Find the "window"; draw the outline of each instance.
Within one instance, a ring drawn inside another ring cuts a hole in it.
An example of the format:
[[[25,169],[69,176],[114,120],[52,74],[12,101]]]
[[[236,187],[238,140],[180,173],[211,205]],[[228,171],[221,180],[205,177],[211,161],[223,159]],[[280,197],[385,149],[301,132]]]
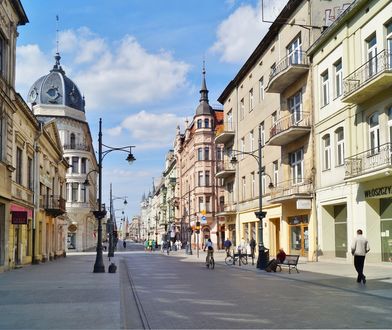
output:
[[[33,159],[30,157],[28,157],[27,172],[28,186],[27,184],[28,189],[33,190],[34,190],[34,178],[33,163]]]
[[[76,147],[76,141],[75,134],[73,133],[71,133],[70,138],[70,147],[71,149],[75,149]]]
[[[265,134],[264,123],[263,121],[260,125],[260,129],[261,139],[260,138],[261,142],[262,147],[263,146],[265,142]]]
[[[233,121],[232,110],[230,110],[227,114],[227,127],[228,125],[227,129],[230,131],[233,130]]]
[[[377,73],[377,41],[375,33],[374,35],[373,35],[367,39],[367,45],[368,63],[369,61],[368,69],[368,73],[369,77],[371,77],[375,74]]]
[[[18,147],[17,146],[16,153],[16,183],[20,184],[21,186],[22,182],[22,149],[21,149]]]
[[[253,152],[254,148],[254,132],[252,129],[249,134],[250,151],[251,152]]]
[[[205,196],[205,200],[206,200],[205,204],[205,208],[206,212],[211,212],[211,197],[209,196]]]
[[[277,120],[277,113],[276,111],[272,113],[271,118],[271,127],[272,127],[276,124]]]
[[[78,183],[74,182],[71,185],[72,192],[71,193],[72,202],[78,202]]]
[[[209,154],[209,149],[210,151],[209,147],[205,147],[204,160],[209,160],[210,159]]]
[[[199,119],[197,121],[197,127],[198,129],[202,128],[202,121],[203,120]]]
[[[270,70],[270,77],[275,76],[276,72],[276,63],[273,63]]]
[[[203,209],[204,211],[204,206],[203,197],[199,197],[198,200],[199,207],[199,211],[200,213]]]
[[[256,195],[255,188],[256,190],[255,183],[255,172],[251,172],[251,198],[254,198]]]
[[[244,175],[242,178],[242,200],[245,200],[246,198],[246,179]]]
[[[86,193],[86,186],[83,184],[79,185],[81,186],[81,201],[82,203],[86,203],[87,199],[86,196],[87,198]]]
[[[204,184],[204,178],[203,171],[199,171],[198,174],[198,186],[203,186]]]
[[[241,99],[240,102],[240,120],[244,119],[244,99]]]
[[[250,89],[249,94],[249,112],[251,112],[253,110],[254,106],[254,100],[253,89],[254,88]]]
[[[387,43],[387,49],[389,56],[388,55],[388,60],[389,68],[392,68],[392,22],[389,22],[386,27]]]
[[[331,167],[331,146],[330,135],[328,134],[322,138],[323,142],[322,141],[323,145],[323,170],[329,170]]]
[[[302,60],[301,55],[301,41],[300,36],[293,41],[293,42],[288,45],[287,49],[287,53],[289,61],[289,65],[296,64],[301,64]]]
[[[321,95],[322,99],[321,100],[321,104],[322,106],[326,106],[329,102],[329,83],[328,70],[321,75]]]
[[[294,184],[298,184],[303,182],[303,170],[304,172],[303,165],[303,149],[300,149],[290,154],[290,160],[292,179],[292,183]]]
[[[205,186],[208,186],[206,187],[210,186],[210,171],[206,171],[205,174]]]
[[[198,161],[204,160],[203,159],[203,149],[202,148],[198,148]]]
[[[259,102],[263,101],[265,97],[264,85],[264,81],[263,76],[259,81]]]
[[[204,126],[205,128],[209,128],[209,119],[207,118],[205,119],[204,120]]]
[[[342,60],[340,59],[334,64],[335,78],[335,98],[336,98],[342,95],[343,89],[343,77],[342,64]]]
[[[278,160],[277,160],[273,162],[273,181],[274,187],[277,187],[279,180],[279,173]]]
[[[81,173],[84,174],[86,173],[87,167],[87,159],[85,158],[81,158]]]
[[[379,114],[376,112],[369,117],[369,138],[371,153],[372,154],[378,153],[380,144],[379,143]]]
[[[339,166],[344,165],[344,131],[342,127],[340,127],[335,131],[336,143],[336,165]]]
[[[388,119],[389,135],[389,142],[392,143],[392,108],[391,106],[388,110]]]
[[[227,183],[228,201],[229,203],[232,202],[233,202],[233,198],[234,196],[233,192],[234,190],[234,186],[233,182],[228,182],[230,183]]]
[[[78,173],[78,169],[79,171],[78,167],[79,159],[78,157],[72,157],[72,173]]]
[[[218,161],[223,160],[223,148],[221,147],[217,147],[216,154],[217,159]]]
[[[302,113],[303,115],[302,108],[302,91],[300,91],[288,99],[289,108],[291,115],[291,124],[296,124],[300,121],[302,120]]]
[[[4,77],[6,74],[5,69],[6,65],[5,61],[7,57],[6,54],[6,42],[2,35],[0,33],[0,74]]]

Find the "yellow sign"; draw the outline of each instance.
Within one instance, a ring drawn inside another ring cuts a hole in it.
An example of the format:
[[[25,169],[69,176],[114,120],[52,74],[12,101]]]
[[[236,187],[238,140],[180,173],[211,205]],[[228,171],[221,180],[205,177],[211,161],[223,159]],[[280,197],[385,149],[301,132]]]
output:
[[[201,212],[202,215],[206,215],[206,210],[204,208]]]

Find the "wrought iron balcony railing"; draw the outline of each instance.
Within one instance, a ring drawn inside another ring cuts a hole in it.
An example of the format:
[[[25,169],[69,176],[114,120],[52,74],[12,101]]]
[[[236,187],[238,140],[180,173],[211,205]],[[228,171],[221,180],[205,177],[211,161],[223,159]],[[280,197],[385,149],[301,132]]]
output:
[[[41,207],[44,208],[47,213],[52,215],[56,217],[57,216],[65,213],[66,209],[66,201],[63,197],[56,195],[42,195],[42,197],[40,201]]]
[[[373,58],[368,61],[345,78],[343,80],[343,99],[360,88],[380,74],[386,71],[392,71],[392,53],[384,49],[380,52]]]
[[[345,159],[345,177],[348,178],[368,174],[375,171],[380,170],[384,168],[389,168],[392,164],[392,159],[391,155],[392,149],[392,143],[387,143],[377,147],[355,155]]]
[[[300,112],[296,112],[282,118],[281,118],[271,127],[270,132],[270,138],[291,128],[302,127],[310,127],[311,123],[311,117],[309,112],[305,112],[301,111]]]
[[[82,143],[78,143],[80,144],[64,144],[63,147],[66,150],[75,150],[86,151],[90,151],[90,146],[86,144]]]
[[[308,65],[308,59],[306,55],[306,52],[298,50],[290,54],[285,57],[280,61],[279,61],[273,69],[271,69],[270,76],[270,80],[291,66],[298,65]]]

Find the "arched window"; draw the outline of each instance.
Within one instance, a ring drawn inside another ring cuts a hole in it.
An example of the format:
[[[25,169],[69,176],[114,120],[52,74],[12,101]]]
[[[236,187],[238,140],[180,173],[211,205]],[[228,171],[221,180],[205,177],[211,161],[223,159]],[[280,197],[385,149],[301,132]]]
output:
[[[76,145],[76,141],[75,134],[73,133],[71,133],[70,138],[70,145],[71,149],[75,149]]]
[[[369,118],[369,141],[371,152],[371,154],[378,153],[380,144],[379,143],[379,116],[378,112],[373,113]]]
[[[331,145],[330,136],[331,135],[327,134],[322,137],[323,148],[323,170],[329,170],[331,167]]]
[[[202,121],[203,120],[199,119],[197,121],[197,128],[202,128]]]
[[[341,128],[336,129],[335,133],[336,149],[336,165],[339,166],[340,166],[344,164],[344,132],[343,127],[339,127]]]
[[[209,119],[207,118],[205,119],[204,120],[204,126],[205,128],[209,128]]]

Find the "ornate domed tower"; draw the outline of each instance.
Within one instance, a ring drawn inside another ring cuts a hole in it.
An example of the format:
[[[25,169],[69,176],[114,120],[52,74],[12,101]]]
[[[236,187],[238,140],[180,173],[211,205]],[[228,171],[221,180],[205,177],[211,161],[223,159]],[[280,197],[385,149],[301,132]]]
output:
[[[41,122],[56,121],[64,151],[64,157],[71,166],[68,170],[66,178],[67,182],[66,213],[68,224],[68,237],[67,242],[68,250],[84,251],[96,245],[95,233],[96,229],[95,219],[91,211],[96,209],[96,181],[97,162],[93,147],[91,134],[85,115],[85,101],[76,84],[67,76],[60,64],[60,56],[58,52],[55,57],[55,64],[48,74],[38,79],[31,87],[28,94],[28,101],[32,106],[33,113]],[[84,184],[88,175],[89,187]],[[40,187],[46,184],[44,179]]]

